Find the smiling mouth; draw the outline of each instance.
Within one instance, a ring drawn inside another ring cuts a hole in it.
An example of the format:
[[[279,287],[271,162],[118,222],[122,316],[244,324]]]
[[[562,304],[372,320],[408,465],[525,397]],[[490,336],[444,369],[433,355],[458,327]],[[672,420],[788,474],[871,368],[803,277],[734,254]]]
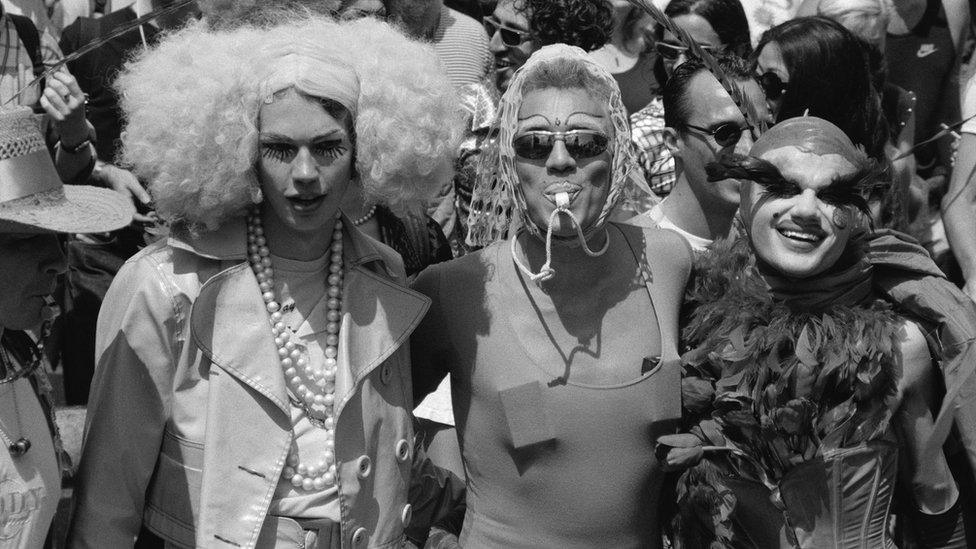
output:
[[[813,231],[797,229],[783,228],[777,228],[777,231],[784,237],[792,241],[806,245],[815,246],[821,243],[827,236],[821,231]]]
[[[286,197],[293,209],[299,212],[307,212],[315,210],[323,202],[327,195],[316,195],[318,196],[306,197],[297,196],[293,197]]]

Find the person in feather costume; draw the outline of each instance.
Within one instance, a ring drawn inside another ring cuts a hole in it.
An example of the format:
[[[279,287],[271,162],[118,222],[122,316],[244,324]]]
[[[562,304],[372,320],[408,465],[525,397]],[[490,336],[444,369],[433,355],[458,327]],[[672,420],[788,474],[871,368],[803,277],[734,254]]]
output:
[[[730,157],[709,166],[709,178],[742,180],[741,217],[745,235],[704,257],[689,296],[690,313],[683,333],[688,350],[683,356],[683,407],[692,434],[659,438],[658,456],[670,467],[686,467],[677,484],[676,547],[895,548],[896,544],[890,519],[894,500],[906,511],[898,536],[926,547],[966,547],[967,475],[949,467],[954,458],[973,469],[976,423],[968,420],[976,403],[972,371],[976,358],[976,306],[946,280],[922,248],[904,234],[872,230],[864,196],[879,177],[879,169],[839,128],[824,120],[808,116],[785,120],[764,133],[747,156]],[[954,424],[964,452],[944,451],[944,444]]]

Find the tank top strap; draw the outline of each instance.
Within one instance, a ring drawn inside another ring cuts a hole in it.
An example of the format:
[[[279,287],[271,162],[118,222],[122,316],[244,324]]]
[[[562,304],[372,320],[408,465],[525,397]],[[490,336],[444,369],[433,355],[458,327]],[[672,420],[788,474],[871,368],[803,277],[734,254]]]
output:
[[[633,253],[656,314],[661,338],[661,363],[679,359],[679,317],[685,289],[691,270],[692,253],[686,241],[674,231],[638,227],[614,223],[610,224],[621,232]]]

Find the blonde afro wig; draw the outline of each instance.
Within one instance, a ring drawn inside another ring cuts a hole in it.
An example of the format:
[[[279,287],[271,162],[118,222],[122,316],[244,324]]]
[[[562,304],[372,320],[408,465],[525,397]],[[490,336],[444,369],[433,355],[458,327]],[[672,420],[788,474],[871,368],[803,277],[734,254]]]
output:
[[[298,66],[333,62],[358,80],[350,111],[354,117],[355,169],[365,200],[401,210],[427,201],[452,178],[452,166],[463,131],[460,103],[430,47],[412,40],[385,23],[370,19],[341,22],[322,17],[293,16],[293,21],[264,28],[247,26],[225,31],[213,31],[198,23],[173,34],[129,64],[117,82],[127,120],[121,161],[149,184],[159,215],[170,222],[187,226],[190,230],[212,230],[262,198],[255,170],[258,157],[258,117],[262,103],[273,100],[273,93],[292,87],[305,95],[335,100],[315,93],[335,87],[327,71],[291,71],[274,69],[298,58],[311,60]]]

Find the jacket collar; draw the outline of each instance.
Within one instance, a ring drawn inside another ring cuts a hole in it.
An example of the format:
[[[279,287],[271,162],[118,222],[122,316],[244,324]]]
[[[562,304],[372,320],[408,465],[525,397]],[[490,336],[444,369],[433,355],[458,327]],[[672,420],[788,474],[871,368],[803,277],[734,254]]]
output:
[[[247,238],[246,220],[242,217],[235,217],[224,222],[218,229],[194,235],[185,230],[176,229],[168,236],[168,243],[171,247],[187,251],[204,258],[226,261],[242,261],[246,260]],[[358,230],[346,230],[344,240],[344,247],[349,267],[375,262],[383,263],[382,267],[392,276],[395,272],[387,259],[380,250],[379,243],[363,234]],[[341,218],[345,227],[350,228],[355,226],[343,212]]]
[[[403,282],[402,268],[395,263],[392,250],[383,250],[382,246],[354,229],[346,231],[346,242],[349,246],[343,294],[343,315],[340,328],[339,367],[349,374],[348,383],[336,388],[336,415],[364,377],[405,343],[430,306],[427,298],[395,282]],[[199,348],[218,366],[268,398],[286,414],[290,412],[288,395],[268,321],[268,314],[255,278],[246,261],[219,273],[203,285],[191,311],[192,337]],[[233,259],[233,252],[215,247],[215,243],[233,244],[242,250],[245,242],[243,224],[238,224],[240,236],[209,234],[213,238],[195,239],[191,242],[176,240],[173,245],[202,256],[220,260]],[[377,273],[377,266],[383,266],[387,273]]]

